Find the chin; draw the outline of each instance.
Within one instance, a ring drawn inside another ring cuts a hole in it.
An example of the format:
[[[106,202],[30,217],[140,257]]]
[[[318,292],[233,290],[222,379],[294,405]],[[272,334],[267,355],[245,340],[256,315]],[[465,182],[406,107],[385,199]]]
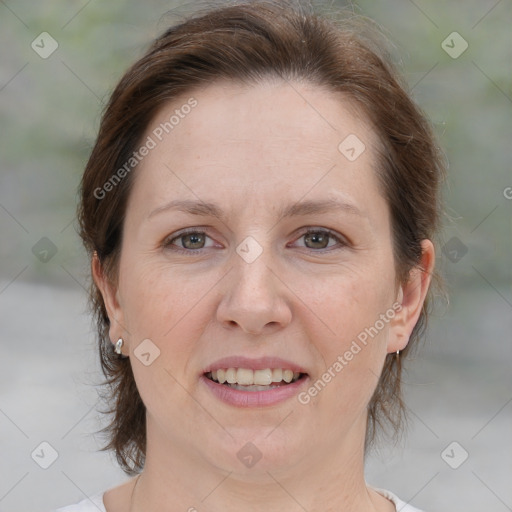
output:
[[[238,475],[242,479],[250,478],[253,482],[256,476],[261,477],[261,481],[268,482],[269,477],[268,473],[278,472],[289,468],[307,455],[303,450],[309,445],[304,442],[305,438],[311,439],[311,435],[299,435],[298,431],[293,434],[288,430],[282,430],[275,421],[273,426],[240,428],[225,428],[233,437],[225,433],[221,439],[218,435],[211,442],[210,446],[215,443],[214,453],[211,457],[212,463],[221,470]]]

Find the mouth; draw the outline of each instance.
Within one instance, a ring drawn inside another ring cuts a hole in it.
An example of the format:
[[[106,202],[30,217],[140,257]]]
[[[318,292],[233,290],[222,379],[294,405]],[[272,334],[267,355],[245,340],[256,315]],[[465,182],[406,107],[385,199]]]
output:
[[[248,360],[244,358],[229,358],[218,362],[206,369],[201,375],[201,381],[210,394],[225,404],[238,408],[259,408],[277,405],[296,396],[309,380],[309,376],[302,368],[281,359],[271,358],[263,358],[259,360]]]
[[[225,404],[240,408],[257,408],[276,405],[287,400],[291,399],[299,393],[301,388],[306,387],[310,377],[305,368],[291,361],[272,356],[268,356],[257,358],[249,358],[240,355],[223,358],[203,368],[200,380],[211,395]]]
[[[205,372],[204,376],[212,382],[223,385],[235,390],[249,392],[256,392],[267,391],[289,385],[307,377],[307,373],[295,372],[291,369],[275,368],[270,368],[255,370],[248,368],[236,368],[232,367]]]

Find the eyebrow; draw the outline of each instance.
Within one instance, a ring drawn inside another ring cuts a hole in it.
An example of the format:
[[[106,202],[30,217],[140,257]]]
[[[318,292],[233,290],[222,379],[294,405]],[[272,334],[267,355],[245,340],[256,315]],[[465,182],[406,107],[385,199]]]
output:
[[[291,217],[326,213],[338,211],[342,211],[346,213],[363,217],[367,217],[367,215],[354,205],[335,199],[327,199],[323,200],[311,200],[294,203],[281,207],[278,212],[278,222]],[[149,219],[160,213],[172,210],[177,210],[186,213],[199,216],[208,216],[216,218],[224,222],[225,220],[225,214],[219,206],[213,203],[201,201],[189,200],[173,200],[157,208],[150,212],[147,218]]]

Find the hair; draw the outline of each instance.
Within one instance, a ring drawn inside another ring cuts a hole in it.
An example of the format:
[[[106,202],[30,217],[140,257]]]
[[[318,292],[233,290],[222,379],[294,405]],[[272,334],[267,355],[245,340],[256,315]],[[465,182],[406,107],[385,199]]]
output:
[[[136,170],[125,174],[110,188],[106,201],[98,192],[132,156],[153,118],[161,108],[182,94],[222,79],[255,86],[268,78],[305,82],[342,95],[366,117],[378,136],[376,171],[384,195],[390,208],[395,266],[398,284],[406,282],[411,270],[421,265],[422,239],[434,240],[439,227],[441,214],[440,185],[445,173],[444,162],[428,118],[414,102],[383,41],[387,39],[374,22],[358,15],[323,16],[304,3],[289,1],[244,1],[215,6],[194,14],[157,37],[144,55],[131,66],[118,83],[105,107],[97,137],[81,181],[78,215],[82,240],[90,256],[96,253],[104,273],[112,283],[116,283],[126,205]],[[113,352],[109,334],[109,319],[100,291],[91,279],[90,302],[96,325],[101,365],[105,378],[109,423],[103,431],[109,438],[104,450],[113,450],[122,469],[129,475],[142,471],[145,461],[146,439],[146,410],[136,386],[129,358],[120,358]],[[379,382],[368,406],[366,448],[373,443],[376,433],[390,426],[396,435],[402,430],[405,411],[401,393],[401,363],[425,329],[432,297],[430,288],[408,345],[398,358],[393,354],[387,354]]]

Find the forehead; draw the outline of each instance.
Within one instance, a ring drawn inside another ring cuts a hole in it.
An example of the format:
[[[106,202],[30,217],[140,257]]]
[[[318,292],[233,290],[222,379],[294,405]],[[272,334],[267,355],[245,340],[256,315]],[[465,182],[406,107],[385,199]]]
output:
[[[225,143],[243,142],[256,144],[262,141],[268,144],[274,140],[289,139],[300,145],[301,140],[315,142],[324,148],[330,145],[336,149],[339,141],[352,132],[371,145],[374,141],[374,135],[366,118],[354,100],[345,95],[328,90],[324,87],[308,83],[298,83],[267,79],[261,83],[249,85],[226,81],[221,81],[193,90],[161,108],[148,128],[147,133],[154,132],[178,148],[201,139],[205,144],[214,139],[222,138]],[[212,131],[216,126],[221,131]],[[187,106],[194,103],[193,109]],[[281,147],[284,153],[287,147]],[[169,127],[169,120],[173,126]]]
[[[162,107],[147,128],[144,139],[153,141],[153,147],[140,163],[136,173],[135,193],[143,196],[148,208],[169,197],[187,195],[196,199],[229,192],[234,200],[237,194],[254,201],[265,201],[285,192],[297,200],[310,189],[319,194],[337,189],[341,192],[358,195],[378,190],[375,174],[374,156],[377,138],[364,117],[351,100],[315,85],[270,80],[256,85],[243,85],[230,82],[215,83],[183,95]]]

